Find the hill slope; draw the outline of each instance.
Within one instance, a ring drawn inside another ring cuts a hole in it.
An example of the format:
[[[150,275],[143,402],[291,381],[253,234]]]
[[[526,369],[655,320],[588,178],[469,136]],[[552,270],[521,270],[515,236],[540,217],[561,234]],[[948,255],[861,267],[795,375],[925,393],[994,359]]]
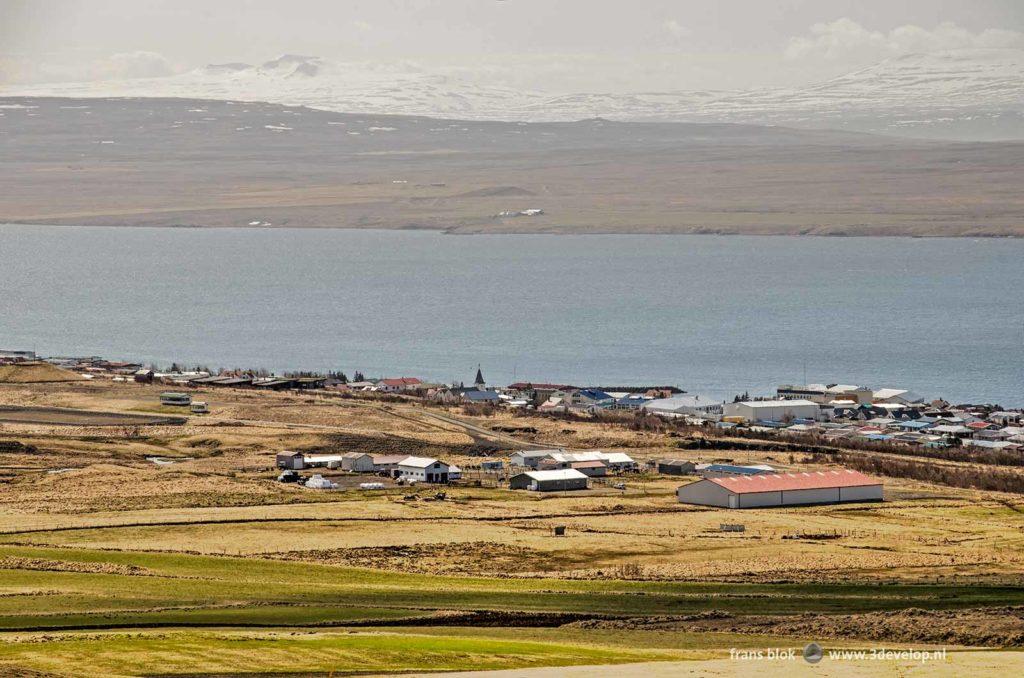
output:
[[[0,98],[0,222],[179,226],[421,228],[457,232],[859,234],[892,235],[1024,235],[1024,166],[1019,162],[1024,144],[956,144],[902,140],[855,133],[728,124],[628,123],[596,119],[567,123],[518,123],[448,120],[406,116],[352,115],[268,104],[168,99],[90,100]]]

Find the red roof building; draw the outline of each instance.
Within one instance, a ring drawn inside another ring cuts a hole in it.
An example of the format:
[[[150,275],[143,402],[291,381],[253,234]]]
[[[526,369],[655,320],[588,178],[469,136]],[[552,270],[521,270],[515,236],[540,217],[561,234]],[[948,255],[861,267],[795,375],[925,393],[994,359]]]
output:
[[[816,471],[709,478],[682,486],[676,491],[679,502],[727,508],[755,508],[840,503],[859,501],[879,501],[883,500],[882,481],[856,471],[836,470]]]

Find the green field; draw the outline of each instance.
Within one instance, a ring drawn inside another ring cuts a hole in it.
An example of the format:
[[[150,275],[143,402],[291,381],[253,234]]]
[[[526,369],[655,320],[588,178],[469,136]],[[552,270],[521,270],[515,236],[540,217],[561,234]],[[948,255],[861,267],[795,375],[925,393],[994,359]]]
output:
[[[347,625],[357,621],[424,617],[444,610],[478,610],[620,616],[676,615],[717,609],[740,614],[849,613],[915,607],[933,609],[1024,604],[1024,587],[995,586],[750,584],[470,578],[397,573],[292,562],[179,554],[118,552],[0,545],[0,579],[0,629],[51,630],[187,625],[271,626]]]
[[[653,631],[558,628],[567,613],[621,617],[686,614],[721,609],[739,614],[846,613],[884,609],[981,607],[1024,603],[1024,588],[1000,587],[708,584],[579,580],[465,578],[396,573],[291,562],[181,554],[124,552],[0,545],[0,626],[6,641],[0,649],[0,667],[6,675],[22,669],[73,675],[111,675],[279,672],[372,672],[510,668],[699,659],[721,656],[724,647],[764,646],[767,637]],[[489,611],[508,615],[498,628],[446,626],[444,617],[459,611]],[[775,641],[799,646],[798,638]],[[564,615],[548,622],[544,613]]]

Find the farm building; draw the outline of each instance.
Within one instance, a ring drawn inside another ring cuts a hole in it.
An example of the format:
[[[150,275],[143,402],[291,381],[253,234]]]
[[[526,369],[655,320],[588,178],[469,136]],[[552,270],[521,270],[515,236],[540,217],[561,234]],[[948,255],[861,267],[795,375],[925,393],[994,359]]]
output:
[[[482,470],[489,471],[501,471],[504,466],[503,462],[500,460],[490,460],[481,462],[480,466]]]
[[[808,400],[792,399],[794,400],[773,400],[726,403],[723,407],[723,413],[725,417],[738,417],[748,422],[765,421],[782,421],[796,419],[803,419],[816,420],[819,416],[820,408],[818,404]]]
[[[559,491],[588,489],[588,477],[578,470],[572,469],[537,471],[530,471],[511,476],[509,483],[510,489],[524,489],[538,491]]]
[[[774,473],[775,469],[768,465],[744,465],[744,466],[728,464],[700,464],[695,467],[697,473],[705,478],[714,478],[736,476],[744,476]]]
[[[389,476],[393,477],[397,477],[398,473],[398,467],[401,462],[408,458],[408,455],[372,455],[373,465],[373,472],[378,473],[385,473]]]
[[[367,453],[349,452],[342,455],[341,462],[341,468],[344,470],[359,473],[370,473],[374,472],[375,468],[373,457]]]
[[[430,458],[408,456],[397,464],[398,477],[413,481],[433,483],[447,483],[449,479],[449,466],[443,462]]]
[[[299,452],[290,452],[286,451],[276,455],[276,464],[278,468],[283,469],[301,470],[305,468],[305,462],[304,455]]]
[[[304,460],[306,467],[324,467],[334,469],[342,469],[343,455],[337,454],[331,455],[306,455]]]
[[[611,453],[602,453],[601,460],[605,462],[612,471],[635,471],[638,467],[637,463],[627,454],[619,452],[613,452]]]
[[[675,459],[666,459],[658,462],[657,469],[659,474],[672,475],[689,475],[694,473],[696,469],[696,464],[690,461]]]
[[[603,462],[596,459],[591,461],[580,461],[571,463],[570,468],[577,470],[589,477],[602,477],[607,475],[608,471],[608,466]]]
[[[866,501],[881,501],[883,497],[882,481],[851,470],[768,474],[714,478],[708,478],[679,487],[677,493],[678,502],[726,508],[747,508],[823,504]]]
[[[540,450],[518,451],[512,454],[510,458],[510,465],[515,466],[532,468],[536,469],[542,460],[552,457],[552,455],[565,452],[564,450],[554,449]]]

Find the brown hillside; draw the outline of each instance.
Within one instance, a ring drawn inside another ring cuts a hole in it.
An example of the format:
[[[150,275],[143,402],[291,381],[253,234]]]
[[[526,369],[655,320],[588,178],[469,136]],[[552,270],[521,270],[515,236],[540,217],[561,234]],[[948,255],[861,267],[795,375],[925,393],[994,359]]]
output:
[[[73,381],[83,379],[83,377],[73,372],[42,362],[23,362],[9,365],[0,365],[0,383],[28,383]]]

